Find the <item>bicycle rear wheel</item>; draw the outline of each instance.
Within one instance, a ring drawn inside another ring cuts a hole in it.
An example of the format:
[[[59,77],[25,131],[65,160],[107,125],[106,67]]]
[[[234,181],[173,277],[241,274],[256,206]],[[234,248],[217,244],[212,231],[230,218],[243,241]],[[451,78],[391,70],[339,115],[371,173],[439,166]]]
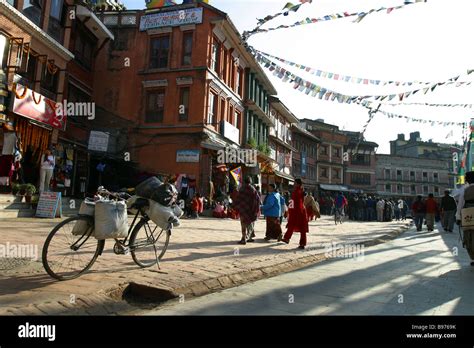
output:
[[[150,267],[156,264],[157,260],[161,260],[167,249],[171,233],[169,230],[164,230],[151,221],[141,220],[135,227],[132,232],[129,245],[132,257],[135,263],[142,268]]]
[[[76,216],[65,220],[59,224],[50,232],[44,244],[42,252],[42,260],[43,266],[48,274],[52,277],[59,280],[68,280],[76,278],[91,268],[103,248],[105,241],[101,240],[96,240],[92,235],[94,227],[94,221],[92,217],[86,216]],[[77,222],[83,226],[77,236],[72,233]]]

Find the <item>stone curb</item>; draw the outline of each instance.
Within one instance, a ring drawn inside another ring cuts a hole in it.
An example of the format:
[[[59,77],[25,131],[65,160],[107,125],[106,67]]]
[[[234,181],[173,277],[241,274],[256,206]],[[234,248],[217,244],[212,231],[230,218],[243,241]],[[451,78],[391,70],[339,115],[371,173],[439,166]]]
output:
[[[78,296],[74,304],[64,301],[37,303],[19,307],[6,307],[0,308],[0,316],[11,315],[117,315],[118,313],[130,315],[138,314],[145,308],[140,308],[139,304],[131,304],[123,299],[131,289],[136,296],[143,296],[149,300],[150,304],[154,303],[154,308],[157,304],[170,303],[179,299],[187,299],[204,295],[242,285],[251,282],[276,276],[285,273],[297,270],[329,259],[322,250],[321,253],[304,256],[290,261],[286,261],[270,266],[256,268],[190,283],[182,287],[168,288],[154,286],[150,284],[122,283],[111,289],[105,289],[94,295],[86,296]],[[358,242],[352,245],[373,246],[387,242],[396,238],[405,232],[411,227],[413,223],[407,223],[406,225],[398,228],[380,237]]]

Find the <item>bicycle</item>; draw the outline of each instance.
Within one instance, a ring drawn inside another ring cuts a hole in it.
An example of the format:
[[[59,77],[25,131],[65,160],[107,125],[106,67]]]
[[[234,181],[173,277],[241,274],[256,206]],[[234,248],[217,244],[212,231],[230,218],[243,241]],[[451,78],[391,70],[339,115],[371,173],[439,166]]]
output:
[[[337,225],[338,221],[340,225],[341,224],[343,223],[343,218],[344,214],[342,206],[341,208],[334,207],[334,217],[335,225]]]
[[[47,273],[52,277],[58,280],[70,280],[78,277],[89,270],[103,252],[105,245],[105,240],[98,240],[93,237],[94,225],[94,217],[87,215],[78,215],[67,219],[55,226],[48,236],[44,244],[42,252],[42,263]],[[138,198],[134,204],[130,207],[129,211],[136,210],[132,223],[129,227],[127,237],[123,239],[115,239],[114,253],[118,255],[126,255],[131,254],[133,260],[139,267],[144,268],[150,267],[156,264],[160,269],[160,262],[167,249],[171,234],[172,224],[169,222],[167,229],[162,229],[152,222],[146,213],[149,203],[148,199]],[[123,194],[110,192],[100,186],[97,194],[102,197],[124,202]],[[87,225],[82,235],[73,235],[72,231],[77,222],[82,222]],[[56,252],[55,244],[60,244]],[[149,246],[149,252],[145,252]]]

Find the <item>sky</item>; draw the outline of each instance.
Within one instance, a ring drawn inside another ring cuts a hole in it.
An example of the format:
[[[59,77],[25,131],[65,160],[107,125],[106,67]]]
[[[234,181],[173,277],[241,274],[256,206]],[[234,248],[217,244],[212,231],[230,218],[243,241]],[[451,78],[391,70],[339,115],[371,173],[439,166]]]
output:
[[[380,80],[441,82],[455,76],[463,75],[458,81],[474,81],[474,74],[466,75],[467,69],[474,69],[474,46],[471,42],[474,31],[474,0],[428,0],[428,2],[414,4],[388,14],[384,11],[369,15],[359,23],[353,23],[354,17],[322,22],[257,34],[249,38],[248,43],[256,49],[290,61],[317,69],[346,75]],[[322,119],[345,130],[361,131],[369,117],[367,109],[357,105],[321,100],[294,89],[290,82],[284,83],[270,72],[264,69],[277,90],[279,97],[298,118]],[[398,119],[390,119],[378,112],[367,128],[364,138],[379,144],[378,153],[389,153],[389,141],[396,139],[398,133],[404,133],[407,139],[410,132],[419,131],[422,139],[437,142],[462,144],[463,138],[463,127],[413,123]],[[309,17],[321,17],[335,13],[368,11],[372,9],[402,5],[404,0],[313,0],[312,4],[305,4],[296,12],[292,12],[287,16],[281,16],[265,24],[262,28],[276,27],[282,24],[291,24]],[[257,24],[257,19],[280,12],[288,0],[210,0],[210,4],[227,13],[241,33],[246,30],[252,30]],[[381,95],[399,93],[416,89],[409,86],[373,86],[332,80],[313,75],[296,68],[277,62],[281,66],[295,74],[314,83],[347,95]],[[407,105],[381,106],[381,110],[405,116],[435,121],[468,122],[474,117],[474,109]],[[440,86],[434,92],[426,94],[419,93],[404,100],[403,103],[474,104],[474,83],[470,86]],[[128,9],[140,9],[145,7],[144,0],[123,0]],[[299,0],[291,0],[296,4]],[[397,98],[390,102],[398,102]]]

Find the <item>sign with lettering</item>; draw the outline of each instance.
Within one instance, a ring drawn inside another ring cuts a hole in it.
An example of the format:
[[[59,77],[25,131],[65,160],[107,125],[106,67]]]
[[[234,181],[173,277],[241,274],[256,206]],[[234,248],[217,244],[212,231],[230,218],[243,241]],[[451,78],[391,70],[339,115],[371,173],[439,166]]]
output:
[[[60,192],[43,192],[40,196],[36,212],[36,217],[49,218],[62,217],[62,201]]]
[[[175,11],[163,12],[147,15],[142,16],[140,22],[140,31],[145,31],[150,29],[173,26],[178,26],[192,24],[198,24],[202,23],[203,15],[203,8],[193,8],[191,9],[186,9]]]
[[[177,154],[176,161],[178,163],[198,163],[200,158],[200,150],[177,150]]]
[[[103,152],[107,152],[108,148],[110,135],[108,133],[97,131],[91,131],[90,134],[88,146],[88,149],[94,151]]]

